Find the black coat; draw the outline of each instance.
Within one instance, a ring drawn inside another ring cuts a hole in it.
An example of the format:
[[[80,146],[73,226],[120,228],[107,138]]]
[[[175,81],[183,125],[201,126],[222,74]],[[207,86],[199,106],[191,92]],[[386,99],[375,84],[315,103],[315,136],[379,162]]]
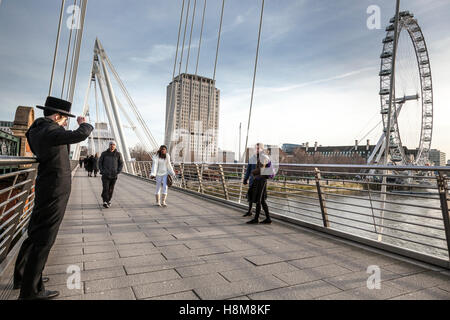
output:
[[[98,166],[99,158],[96,156],[92,158],[92,165],[93,171],[99,171],[99,164]]]
[[[108,149],[102,153],[99,160],[99,164],[100,174],[110,179],[114,179],[118,177],[116,176],[121,173],[123,168],[123,162],[121,154],[116,149],[113,153]]]
[[[67,131],[51,119],[43,118],[38,118],[29,129],[26,134],[31,150],[36,156],[39,164],[36,181],[35,196],[35,203],[28,227],[28,235],[34,242],[46,245],[53,243],[64,215],[71,189],[71,167],[69,157],[70,144],[73,144],[81,142],[88,138],[93,129],[91,125],[86,123],[81,125],[76,131]]]
[[[86,170],[90,172],[94,171],[93,170],[93,164],[94,160],[93,160],[94,158],[93,157],[89,157],[86,165]]]

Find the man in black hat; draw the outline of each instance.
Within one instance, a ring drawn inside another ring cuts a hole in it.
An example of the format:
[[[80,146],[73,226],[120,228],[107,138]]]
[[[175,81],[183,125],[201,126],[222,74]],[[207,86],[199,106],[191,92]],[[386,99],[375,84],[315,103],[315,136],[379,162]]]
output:
[[[43,283],[49,279],[41,276],[50,251],[54,243],[67,206],[71,190],[71,169],[69,157],[70,145],[81,142],[88,138],[93,130],[92,126],[86,122],[84,117],[77,117],[79,128],[74,131],[68,131],[63,128],[66,124],[69,117],[76,117],[70,113],[71,107],[70,102],[48,96],[45,107],[39,106],[36,107],[44,110],[44,118],[38,118],[31,126],[26,134],[31,150],[36,156],[39,163],[35,188],[35,203],[28,227],[28,238],[23,242],[16,261],[14,275],[14,289],[21,289],[19,299],[48,299],[57,296],[59,292],[45,290]]]

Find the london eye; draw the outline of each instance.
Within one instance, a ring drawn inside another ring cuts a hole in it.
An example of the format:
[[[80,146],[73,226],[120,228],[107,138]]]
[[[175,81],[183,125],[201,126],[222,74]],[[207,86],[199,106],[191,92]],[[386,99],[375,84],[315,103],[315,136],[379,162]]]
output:
[[[410,11],[402,11],[399,15],[397,44],[394,44],[395,34],[395,18],[390,19],[390,24],[386,29],[386,36],[383,40],[383,48],[381,56],[380,81],[380,96],[382,121],[385,135],[389,135],[389,150],[384,152],[389,152],[390,161],[398,165],[424,165],[428,163],[433,131],[433,88],[429,54],[424,36],[417,20]],[[391,74],[395,71],[395,77],[392,96],[392,104],[389,100],[392,79]],[[407,154],[404,147],[405,146],[414,151],[414,155]],[[397,53],[394,58],[394,45],[397,45]],[[391,114],[391,122],[388,126],[389,110]]]

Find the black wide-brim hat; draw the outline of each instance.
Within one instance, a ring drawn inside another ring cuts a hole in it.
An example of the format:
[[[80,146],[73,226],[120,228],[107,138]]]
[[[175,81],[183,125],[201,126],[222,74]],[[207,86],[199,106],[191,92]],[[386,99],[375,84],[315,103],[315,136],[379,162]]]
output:
[[[70,117],[75,118],[76,116],[70,113],[72,104],[71,102],[53,97],[49,96],[46,101],[45,106],[35,106],[38,108],[44,110],[49,110],[54,111],[63,115]]]

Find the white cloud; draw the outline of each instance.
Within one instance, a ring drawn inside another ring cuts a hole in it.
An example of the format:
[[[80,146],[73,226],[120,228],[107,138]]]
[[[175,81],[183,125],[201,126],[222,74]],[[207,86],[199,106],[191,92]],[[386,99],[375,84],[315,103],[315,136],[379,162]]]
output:
[[[153,64],[162,62],[172,58],[175,54],[176,50],[176,46],[172,45],[162,44],[156,44],[158,45],[154,45],[150,51],[149,55],[145,57],[132,57],[131,59],[134,61],[141,62],[145,62]]]

